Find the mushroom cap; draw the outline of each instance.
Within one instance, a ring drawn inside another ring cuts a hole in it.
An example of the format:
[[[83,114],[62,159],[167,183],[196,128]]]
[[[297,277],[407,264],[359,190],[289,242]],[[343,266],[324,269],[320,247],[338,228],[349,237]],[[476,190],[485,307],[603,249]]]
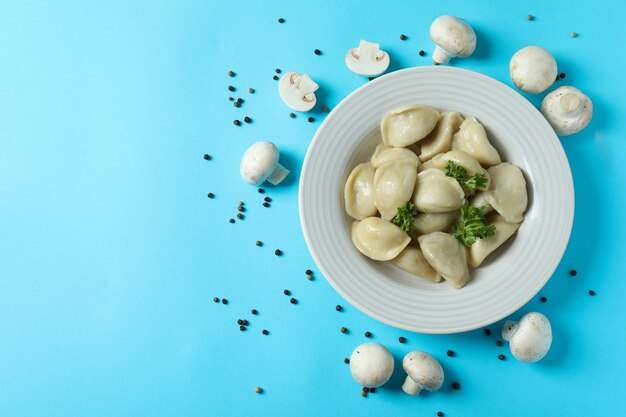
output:
[[[394,368],[394,360],[392,355],[386,347],[378,343],[370,342],[357,346],[352,353],[350,357],[350,369],[352,377],[359,385],[371,388],[380,386],[386,383],[390,378]]]
[[[558,135],[565,136],[571,135],[581,130],[587,126],[591,120],[593,111],[593,105],[589,97],[576,88],[571,86],[563,86],[549,93],[542,101],[541,111],[555,131]]]
[[[471,26],[461,19],[454,16],[446,15],[437,18],[430,26],[430,36],[432,41],[451,55],[464,58],[469,56],[474,52],[476,45],[476,36],[474,31]]]
[[[537,312],[532,312],[524,315],[511,331],[510,323],[505,323],[503,330],[503,338],[509,338],[511,352],[515,358],[521,361],[530,363],[539,361],[546,355],[550,348],[552,340],[552,331],[550,323],[546,316]],[[507,332],[513,333],[505,336]]]
[[[280,97],[287,106],[294,110],[303,112],[311,110],[316,105],[316,97],[314,93],[319,87],[307,74],[301,75],[294,71],[290,71],[283,74],[279,82],[278,87]]]
[[[408,353],[403,360],[403,368],[409,377],[424,389],[431,391],[436,391],[442,386],[444,378],[444,371],[440,364],[436,359],[426,352],[417,350]]]
[[[272,174],[278,163],[279,157],[279,150],[273,143],[266,141],[259,141],[250,146],[243,155],[240,165],[240,173],[242,178],[249,184],[256,185],[266,180],[268,176]]]
[[[389,55],[386,52],[379,49],[380,44],[361,40],[358,48],[350,48],[346,53],[345,62],[348,68],[353,72],[359,75],[370,76],[376,76],[381,74],[386,71],[389,65],[390,61]]]
[[[516,87],[525,92],[535,94],[543,92],[554,83],[557,73],[557,64],[553,56],[546,49],[536,46],[528,46],[517,51],[510,60],[510,76]]]

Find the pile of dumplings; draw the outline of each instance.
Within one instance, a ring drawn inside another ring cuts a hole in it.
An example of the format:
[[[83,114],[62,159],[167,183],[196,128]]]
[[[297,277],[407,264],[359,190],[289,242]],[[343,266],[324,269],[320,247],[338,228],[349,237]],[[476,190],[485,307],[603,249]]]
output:
[[[470,280],[470,267],[475,268],[490,254],[514,234],[523,220],[528,201],[526,183],[521,170],[515,165],[502,161],[498,151],[491,145],[484,128],[474,117],[463,118],[458,112],[441,112],[429,106],[416,104],[394,110],[385,115],[381,123],[382,143],[377,146],[371,160],[357,165],[348,177],[344,190],[345,210],[355,220],[351,227],[352,242],[363,255],[378,261],[388,261],[411,274],[435,282],[446,280],[456,289],[464,287]],[[460,209],[465,204],[485,208],[487,225],[495,225],[495,234],[477,240],[468,248],[450,233],[453,225],[461,219]],[[468,194],[456,179],[443,173],[449,160],[465,168],[469,176],[480,172],[488,179],[484,188]],[[407,202],[414,203],[418,213],[413,222],[414,231],[407,233],[390,221]]]

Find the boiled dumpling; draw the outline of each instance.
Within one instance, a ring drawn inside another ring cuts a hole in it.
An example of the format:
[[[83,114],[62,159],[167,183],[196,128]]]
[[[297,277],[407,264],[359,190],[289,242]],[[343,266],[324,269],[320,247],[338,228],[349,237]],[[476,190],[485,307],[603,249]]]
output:
[[[478,267],[488,255],[498,248],[503,243],[508,239],[516,232],[520,225],[519,223],[513,223],[507,222],[503,217],[496,215],[487,223],[496,226],[495,233],[491,236],[477,240],[469,249],[469,264],[473,267]]]
[[[491,212],[493,209],[489,203],[486,198],[486,192],[484,191],[478,191],[469,201],[470,205],[474,206],[475,207],[484,207],[485,211],[483,212],[487,213]]]
[[[434,269],[456,289],[462,288],[469,280],[469,271],[467,263],[466,249],[455,237],[447,233],[439,232],[429,234],[418,237],[419,243],[425,258]]]
[[[371,159],[371,165],[375,168],[379,168],[382,164],[391,160],[406,158],[411,159],[415,161],[418,166],[419,164],[419,160],[416,154],[412,151],[406,148],[400,148],[390,147],[383,144],[379,144],[376,149]]]
[[[354,168],[347,180],[344,189],[344,194],[345,208],[348,215],[355,219],[360,220],[369,217],[375,216],[378,211],[374,202],[374,177],[375,171],[370,163],[361,163]]]
[[[435,168],[433,161],[437,156],[443,155],[444,154],[439,154],[427,161],[420,164],[417,169],[418,173],[424,171],[428,169]]]
[[[464,151],[458,150],[454,150],[435,156],[432,160],[432,167],[444,170],[448,161],[453,161],[456,165],[464,167],[467,171],[467,176],[471,176],[477,173],[481,173],[488,179],[484,189],[488,188],[490,184],[490,177],[488,173],[473,156]]]
[[[517,223],[522,221],[524,212],[527,206],[527,193],[526,182],[520,169],[515,165],[508,163],[502,163],[488,169],[492,182],[490,188],[485,193],[485,197],[489,204],[507,221]]]
[[[361,253],[370,258],[375,260],[384,261],[392,259],[398,256],[410,242],[410,237],[401,229],[397,226],[387,221],[377,217],[371,217],[363,220],[354,222],[351,228],[351,235],[352,241],[355,246]]]
[[[473,156],[478,162],[485,166],[492,166],[500,163],[501,159],[497,151],[488,140],[486,132],[483,126],[473,116],[464,120],[460,127],[460,130],[452,137],[452,150],[461,150],[466,152]]]
[[[438,121],[440,116],[438,111],[430,106],[420,105],[412,105],[393,110],[386,114],[381,123],[381,131],[384,144],[389,146],[400,147],[405,147],[419,141],[427,136],[434,128]]]
[[[426,234],[438,231],[448,231],[458,218],[460,213],[457,211],[450,211],[452,212],[434,213],[421,213],[416,216],[413,222],[413,226],[415,227],[415,233],[419,235]]]
[[[397,209],[402,206],[411,199],[416,182],[417,168],[416,161],[406,158],[387,161],[376,170],[374,180],[374,202],[383,219],[390,220],[397,214]]]
[[[428,136],[421,141],[421,151],[419,157],[422,162],[427,161],[437,154],[449,151],[451,148],[452,135],[456,132],[463,121],[462,116],[457,112],[445,112],[441,114],[441,118],[436,127]]]
[[[429,213],[439,213],[453,211],[459,209],[464,203],[466,195],[456,179],[446,176],[442,170],[432,168],[421,172],[417,175],[417,179],[413,196],[413,201],[418,211]]]
[[[412,274],[429,280],[435,282],[441,282],[441,276],[431,266],[427,261],[419,248],[408,246],[395,258],[390,261],[391,263],[404,270]]]

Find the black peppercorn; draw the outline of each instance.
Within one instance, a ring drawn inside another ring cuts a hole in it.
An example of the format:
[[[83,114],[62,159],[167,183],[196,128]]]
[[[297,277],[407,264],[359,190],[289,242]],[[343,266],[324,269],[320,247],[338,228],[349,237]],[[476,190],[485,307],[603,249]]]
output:
[[[233,97],[229,97],[229,101],[234,101],[234,98]]]
[[[255,386],[255,392],[259,394],[263,393],[263,389],[262,388],[257,386],[256,388]]]
[[[233,218],[230,218],[229,220],[229,224],[230,222],[231,224],[236,222],[235,221]]]
[[[315,49],[314,52],[316,55],[321,55],[322,53],[319,49]]]
[[[500,347],[503,346],[503,342],[500,340],[498,340],[495,342],[496,346]]]
[[[489,329],[484,329],[485,336],[486,335],[488,336],[491,335],[491,330]]]
[[[291,304],[296,304],[297,302],[298,301],[294,298],[291,298],[290,301]]]
[[[328,113],[330,111],[328,107],[324,106],[322,108],[322,112]]]
[[[308,119],[308,123],[309,122],[311,123],[315,121],[316,120],[312,117],[308,117],[307,121]]]
[[[212,157],[208,154],[204,154],[203,157],[205,160],[210,160],[211,158]]]
[[[241,124],[242,123],[238,120],[234,120],[233,122],[235,126],[240,126]]]
[[[547,302],[547,298],[546,297],[542,297],[541,296],[540,301],[543,303]]]
[[[209,198],[214,198],[214,194],[210,192],[207,194],[208,199]]]
[[[238,98],[236,101],[240,104],[241,104],[245,101],[241,98]]]
[[[245,208],[241,205],[238,206],[238,211],[243,212],[245,211]]]
[[[290,296],[289,295],[291,294],[290,290],[286,289],[283,291],[284,295]]]
[[[374,394],[376,392],[376,388],[369,388],[370,393]]]
[[[272,201],[270,197],[264,197],[264,201],[266,202],[270,202]]]
[[[596,294],[594,290],[589,290],[589,295],[593,296],[597,295]]]
[[[263,206],[267,208],[268,207],[270,207],[270,204],[266,202],[262,203]]]
[[[403,34],[401,34],[400,37],[401,40],[406,40],[407,38],[407,36]]]
[[[279,18],[278,21],[280,23],[284,23],[285,21],[285,19],[281,18]]]
[[[347,358],[344,358],[344,362],[345,364],[349,364],[350,362],[351,361]]]
[[[363,397],[367,397],[367,392],[363,391],[362,390],[360,395]]]
[[[235,73],[232,71],[228,71],[228,76],[233,77],[235,76]]]
[[[258,314],[258,311],[256,309],[252,309],[251,312],[251,314],[256,315]]]
[[[367,331],[364,333],[364,335],[366,338],[370,338],[372,336],[371,332]]]
[[[505,360],[505,356],[503,354],[499,354],[498,357],[499,360]]]
[[[534,16],[532,15],[528,15],[527,18],[528,21],[530,21],[534,20]]]
[[[215,303],[219,303],[219,301],[220,301],[218,297],[214,297],[213,300]]]
[[[278,74],[282,73],[281,72],[281,69],[277,68],[276,70],[275,68],[275,72]]]
[[[243,325],[243,320],[239,319],[237,320],[237,324],[242,325]]]
[[[238,213],[236,217],[241,220],[245,219],[244,218],[244,215],[240,213]]]
[[[234,107],[238,108],[242,105],[237,101],[236,101],[233,103]]]
[[[265,329],[263,329],[262,332],[263,335],[268,335],[269,333],[269,331]]]
[[[293,113],[289,113],[289,115],[291,118],[295,118],[296,117],[295,113],[291,112]]]
[[[342,306],[341,305],[337,305],[335,308],[337,312],[338,311],[339,312],[343,310]]]
[[[313,275],[307,275],[307,279],[311,281],[315,279],[314,278]]]
[[[249,89],[248,87],[248,91],[251,95],[252,94],[256,91],[254,89],[250,87]]]
[[[575,276],[577,275],[577,271],[575,269],[571,269],[573,270],[570,270],[569,274],[571,275],[569,276]]]
[[[229,84],[228,89],[229,91],[234,92],[236,90],[234,86],[230,85]]]
[[[404,337],[402,336],[398,338],[398,341],[403,344],[406,343],[407,339]]]
[[[448,350],[447,353],[446,353],[448,357],[453,357],[455,356],[455,352],[451,350]]]
[[[420,56],[425,56],[425,52],[424,50],[420,50],[419,53]]]
[[[363,387],[362,390],[363,392],[368,393],[370,392],[370,389],[367,387]]]
[[[305,272],[306,275],[312,275],[313,272],[309,269],[308,268]]]
[[[246,329],[246,327],[242,325],[239,327],[240,331],[245,331]]]
[[[276,249],[275,251],[275,255],[277,256],[281,256],[282,255],[282,251],[280,249]]]
[[[443,417],[444,415],[444,413],[440,411],[438,411],[437,414],[438,417]]]
[[[249,324],[248,320],[247,319],[243,319],[242,321],[244,326],[248,326]]]
[[[375,79],[375,77],[368,77],[368,80],[371,81]]]
[[[258,190],[258,193],[264,194],[263,193],[266,191],[262,188],[258,188],[257,192]]]
[[[274,80],[278,80],[280,78],[276,75],[274,75],[273,78]]]
[[[566,77],[566,73],[563,73],[563,72],[559,74],[559,77],[562,79]]]
[[[262,242],[257,240],[256,242],[256,246],[260,246],[259,247],[263,245],[263,244]]]
[[[221,303],[225,305],[228,304],[228,300],[224,298],[221,300],[223,302]]]
[[[455,382],[452,383],[452,388],[456,390],[459,390],[461,386],[460,385],[459,383],[455,381]]]
[[[244,117],[244,122],[247,123],[251,123],[252,121],[253,120],[249,117],[248,116]]]
[[[340,331],[342,332],[340,333],[346,334],[348,331],[349,330],[345,327],[341,327]]]

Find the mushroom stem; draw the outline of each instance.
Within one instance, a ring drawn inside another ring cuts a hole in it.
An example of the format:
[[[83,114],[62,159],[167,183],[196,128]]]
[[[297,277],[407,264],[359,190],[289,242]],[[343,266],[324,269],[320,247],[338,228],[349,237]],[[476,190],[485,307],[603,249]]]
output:
[[[576,94],[572,93],[566,93],[560,98],[559,103],[559,109],[565,114],[569,116],[574,116],[579,114],[582,110],[582,102]]]
[[[502,332],[502,338],[506,341],[510,341],[510,340],[518,329],[518,322],[509,320],[510,321],[506,321],[503,327]]]
[[[273,172],[267,179],[271,184],[276,185],[280,183],[289,173],[290,171],[280,164],[277,164]]]
[[[453,56],[450,53],[438,46],[437,45],[433,54],[433,61],[440,64],[447,64]]]
[[[414,396],[418,396],[420,392],[423,388],[418,384],[409,376],[407,376],[403,385],[402,386],[403,391],[408,394]]]

